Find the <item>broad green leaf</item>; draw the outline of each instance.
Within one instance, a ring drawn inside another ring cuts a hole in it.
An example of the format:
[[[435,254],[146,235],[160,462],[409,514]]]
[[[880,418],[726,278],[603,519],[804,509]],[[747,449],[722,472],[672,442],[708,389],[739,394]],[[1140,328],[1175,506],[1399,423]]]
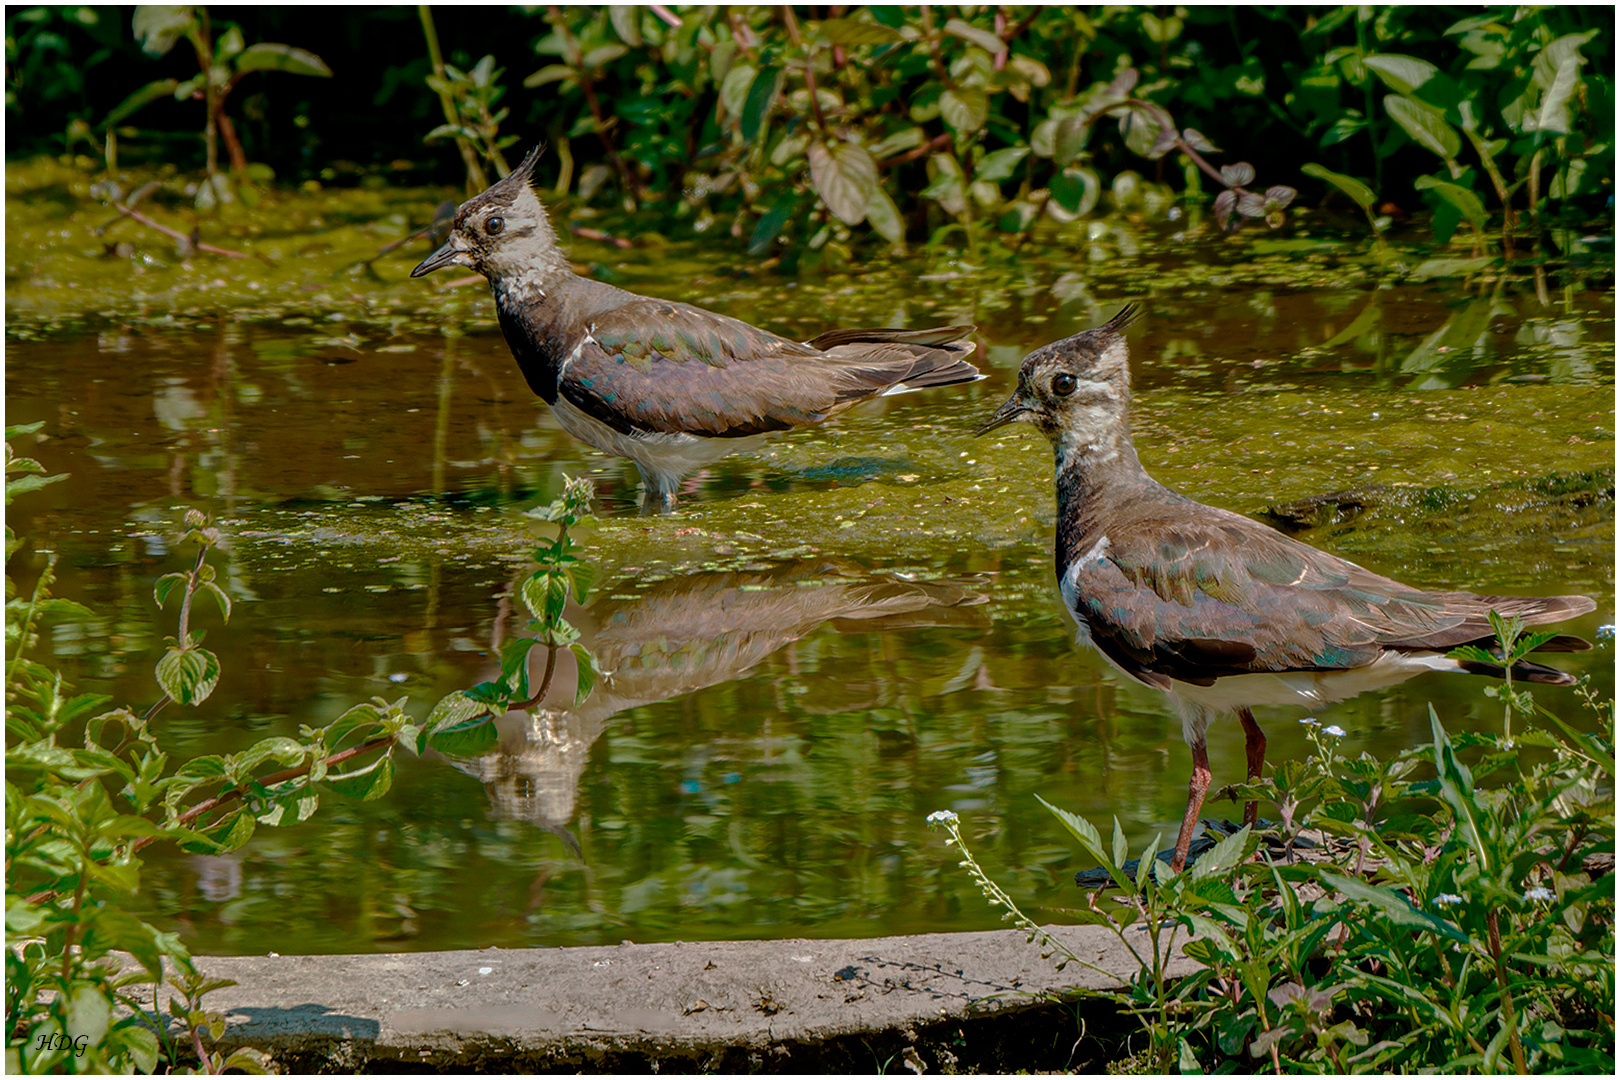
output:
[[[319,56],[304,49],[278,43],[258,43],[243,50],[236,59],[235,68],[240,73],[262,70],[283,72],[307,76],[332,77],[332,71]]]
[[[797,207],[797,200],[795,196],[788,194],[783,196],[764,214],[760,217],[751,236],[748,251],[751,256],[763,255],[772,245],[783,229]]]
[[[1382,917],[1394,925],[1426,930],[1460,943],[1467,943],[1469,937],[1447,921],[1416,908],[1404,897],[1391,888],[1370,885],[1360,879],[1322,870],[1320,877],[1325,885],[1343,894],[1352,901],[1365,903],[1374,907]]]
[[[232,26],[216,39],[214,58],[216,64],[221,63],[242,52],[245,44],[242,32],[239,27]]]
[[[149,83],[129,95],[117,106],[112,109],[102,123],[103,127],[112,127],[121,123],[129,116],[147,104],[172,95],[179,84],[175,78],[168,78]]]
[[[192,31],[196,25],[193,6],[187,5],[141,5],[136,7],[132,24],[134,36],[141,41],[143,52],[156,58],[165,55],[181,37]]]
[[[362,703],[347,710],[321,733],[322,746],[329,752],[339,749],[347,736],[359,730],[382,723],[382,715],[375,706],[369,703]]]
[[[196,646],[184,649],[171,648],[159,662],[156,668],[156,677],[160,687],[170,698],[183,705],[196,705],[207,699],[217,684],[221,671],[217,657],[209,651]]]
[[[418,740],[419,753],[430,747],[451,756],[476,756],[493,748],[499,740],[488,706],[462,691],[454,691],[436,704],[423,728]]]
[[[640,5],[610,5],[608,9],[610,20],[616,34],[628,46],[639,47],[644,43],[640,27],[640,19],[645,8]]]
[[[27,493],[66,479],[68,474],[63,473],[48,477],[29,475],[7,479],[5,485],[5,500],[8,505],[16,495]]]
[[[1457,759],[1453,746],[1439,722],[1432,703],[1429,708],[1433,743],[1433,753],[1442,799],[1452,808],[1459,829],[1466,829],[1466,836],[1471,839],[1482,868],[1487,874],[1492,871],[1493,862],[1482,824],[1486,812],[1480,807],[1474,797],[1474,782],[1470,770]]]
[[[993,32],[975,27],[959,18],[953,18],[946,23],[945,32],[979,46],[994,55],[1006,51],[1006,43]]]
[[[576,74],[573,68],[565,64],[551,64],[542,67],[525,78],[522,85],[527,88],[534,88],[554,82],[576,79]]]
[[[1385,110],[1412,139],[1448,162],[1453,162],[1461,148],[1461,141],[1455,129],[1438,113],[1405,97],[1387,95],[1384,99]]]
[[[892,244],[902,244],[904,239],[904,223],[896,206],[880,183],[875,189],[867,208],[866,219],[873,229]]]
[[[732,67],[721,84],[720,93],[721,103],[727,115],[735,119],[740,125],[744,107],[751,87],[758,73],[757,69],[748,64],[739,64]]]
[[[1369,209],[1375,201],[1376,197],[1372,190],[1358,180],[1332,171],[1319,164],[1312,163],[1301,166],[1301,172],[1325,181],[1333,185],[1364,209]]]
[[[625,45],[616,42],[604,44],[585,52],[581,59],[581,66],[589,70],[595,70],[612,62],[627,54],[628,50]]]
[[[531,650],[542,643],[537,639],[528,637],[516,637],[505,642],[500,648],[502,680],[516,699],[525,700],[530,696],[528,666],[528,658]]]
[[[1072,214],[1084,214],[1082,207],[1087,191],[1087,184],[1079,177],[1066,172],[1053,176],[1050,182],[1050,189],[1053,200],[1060,206]]]
[[[939,98],[940,115],[946,124],[959,134],[973,133],[982,129],[988,117],[989,109],[988,95],[984,89],[975,87],[964,87],[947,89]]]
[[[1416,57],[1399,54],[1373,54],[1365,57],[1364,64],[1392,89],[1401,95],[1412,95],[1441,73],[1434,64]]]
[[[365,766],[343,773],[328,773],[324,782],[339,794],[364,801],[371,801],[381,797],[390,789],[394,776],[394,763],[391,755],[385,752],[381,757]]]
[[[1532,68],[1533,84],[1545,92],[1550,90],[1556,83],[1559,73],[1567,61],[1573,58],[1579,63],[1585,63],[1579,48],[1598,35],[1599,31],[1594,29],[1582,33],[1565,35],[1550,42],[1537,53]]]
[[[845,47],[889,44],[904,40],[902,35],[896,30],[878,23],[852,18],[832,18],[814,25],[814,32],[831,44]]]
[[[1582,59],[1578,54],[1567,56],[1559,67],[1552,84],[1545,92],[1541,106],[1534,119],[1534,130],[1543,134],[1563,135],[1570,133],[1570,115],[1569,102],[1579,82],[1579,69]]]
[[[1486,256],[1475,258],[1437,258],[1425,260],[1412,269],[1407,278],[1413,281],[1421,281],[1468,277],[1479,273],[1493,265],[1495,258]],[[1478,654],[1469,658],[1500,666],[1500,661],[1481,650],[1474,650]]]
[[[741,112],[741,133],[745,142],[752,143],[758,135],[769,110],[780,88],[783,72],[780,67],[763,69],[754,78]]]
[[[1429,176],[1421,176],[1414,183],[1414,187],[1420,190],[1433,190],[1440,197],[1453,206],[1478,229],[1483,230],[1488,220],[1487,212],[1479,196],[1470,189]]]
[[[1019,162],[1030,153],[1030,147],[1010,147],[991,152],[980,161],[975,174],[976,179],[984,181],[1001,181],[1011,176]]]
[[[867,151],[856,144],[839,140],[831,143],[813,142],[807,150],[813,186],[835,217],[849,225],[856,225],[865,219],[866,211],[878,186],[876,165]]]
[[[868,147],[868,151],[875,160],[880,162],[921,145],[926,139],[925,131],[920,127],[914,125],[899,129]]]
[[[160,607],[164,605],[169,594],[176,586],[184,584],[189,581],[189,575],[182,572],[172,572],[159,578],[154,585],[153,595],[155,600]]]
[[[542,568],[526,579],[520,588],[520,597],[534,618],[548,624],[553,623],[560,617],[567,601],[567,583],[562,574]]]
[[[584,645],[576,643],[569,647],[576,657],[577,665],[577,679],[574,703],[576,707],[586,699],[594,688],[597,677],[596,659]]]

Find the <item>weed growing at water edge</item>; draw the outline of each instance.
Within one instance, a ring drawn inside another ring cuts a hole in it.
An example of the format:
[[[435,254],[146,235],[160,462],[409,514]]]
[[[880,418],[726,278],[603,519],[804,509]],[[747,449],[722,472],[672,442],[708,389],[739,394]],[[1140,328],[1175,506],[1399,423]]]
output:
[[[1614,900],[1610,871],[1614,838],[1612,703],[1591,701],[1599,734],[1579,732],[1510,685],[1498,689],[1508,713],[1537,714],[1558,730],[1449,737],[1430,709],[1432,743],[1381,762],[1365,752],[1353,760],[1338,753],[1340,730],[1311,723],[1311,757],[1277,765],[1269,783],[1246,788],[1279,806],[1284,822],[1274,842],[1240,829],[1178,875],[1146,848],[1134,873],[1118,821],[1110,844],[1083,818],[1049,807],[1106,873],[1126,907],[1101,904],[1093,892],[1083,922],[1107,925],[1141,965],[1126,987],[1103,995],[1136,1015],[1151,1043],[1143,1064],[1162,1072],[1267,1068],[1275,1072],[1505,1071],[1613,1072]],[[944,810],[928,820],[945,830],[989,900],[1063,963],[1081,961],[1015,907],[965,850],[956,815]],[[1203,967],[1175,981],[1164,972],[1178,938],[1182,953]],[[1502,625],[1509,657],[1530,642]],[[1480,753],[1471,769],[1458,755]]]

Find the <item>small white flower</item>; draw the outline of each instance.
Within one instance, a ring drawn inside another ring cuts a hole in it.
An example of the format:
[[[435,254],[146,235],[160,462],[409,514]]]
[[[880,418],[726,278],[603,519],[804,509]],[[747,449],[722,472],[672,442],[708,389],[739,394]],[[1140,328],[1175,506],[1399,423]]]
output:
[[[1299,723],[1309,726],[1318,724],[1319,722],[1314,717],[1309,716],[1299,719]]]
[[[959,820],[958,815],[948,810],[934,811],[926,817],[927,824],[956,824]]]
[[[1504,737],[1499,737],[1496,741],[1496,745],[1500,751],[1507,752],[1514,750],[1516,746],[1515,742],[1512,738]]]
[[[1615,624],[1602,624],[1596,630],[1596,635],[1600,640],[1613,639],[1616,635],[1616,628]]]
[[[1463,902],[1464,898],[1458,894],[1442,893],[1435,897],[1434,902],[1436,906],[1444,906],[1461,903]]]
[[[1525,901],[1535,901],[1548,902],[1552,901],[1556,898],[1556,894],[1551,890],[1541,886],[1537,886],[1530,889],[1525,892],[1524,897]]]
[[[1334,737],[1345,737],[1346,731],[1337,725],[1330,725],[1323,728],[1324,734]]]

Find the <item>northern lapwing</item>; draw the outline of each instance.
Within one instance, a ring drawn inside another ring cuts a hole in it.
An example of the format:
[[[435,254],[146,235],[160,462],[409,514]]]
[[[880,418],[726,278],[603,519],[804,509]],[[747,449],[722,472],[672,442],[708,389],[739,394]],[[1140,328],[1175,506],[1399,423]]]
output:
[[[1062,600],[1078,626],[1079,636],[1127,677],[1170,694],[1194,759],[1187,804],[1171,868],[1183,868],[1210,778],[1205,731],[1215,717],[1235,713],[1245,731],[1249,780],[1259,779],[1266,741],[1251,712],[1253,706],[1299,705],[1309,709],[1432,671],[1504,676],[1503,667],[1446,657],[1461,644],[1497,650],[1488,612],[1540,625],[1591,612],[1596,604],[1585,596],[1531,598],[1420,591],[1298,542],[1242,515],[1196,502],[1156,482],[1141,466],[1131,436],[1128,352],[1124,329],[1139,313],[1132,304],[1104,325],[1032,351],[1023,361],[1015,392],[979,430],[981,435],[1013,421],[1033,422],[1055,450],[1057,510],[1055,565]],[[1576,681],[1564,672],[1523,660],[1511,669],[1515,681],[1564,685]],[[1591,646],[1580,638],[1560,634],[1540,647],[1549,651],[1581,651]],[[1244,822],[1255,824],[1257,804],[1248,803]]]
[[[835,329],[802,343],[687,304],[641,296],[575,274],[560,248],[539,196],[534,170],[540,151],[537,146],[510,174],[459,207],[448,240],[411,271],[414,278],[452,264],[473,269],[490,281],[502,332],[532,390],[551,407],[561,427],[578,440],[636,463],[648,498],[673,507],[682,477],[736,450],[754,448],[769,434],[824,421],[870,398],[982,379],[970,362],[972,326],[960,325],[921,330]]]

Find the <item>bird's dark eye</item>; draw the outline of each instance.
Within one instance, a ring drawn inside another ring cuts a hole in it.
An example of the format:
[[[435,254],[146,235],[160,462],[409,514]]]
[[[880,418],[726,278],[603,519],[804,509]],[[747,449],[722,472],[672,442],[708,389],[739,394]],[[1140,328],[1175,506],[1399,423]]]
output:
[[[1051,386],[1053,393],[1061,397],[1067,397],[1076,390],[1076,380],[1073,375],[1066,373],[1058,373],[1052,380]]]
[[[491,236],[495,236],[501,233],[504,227],[504,221],[502,217],[497,216],[489,219],[485,222],[484,227],[486,233]]]

